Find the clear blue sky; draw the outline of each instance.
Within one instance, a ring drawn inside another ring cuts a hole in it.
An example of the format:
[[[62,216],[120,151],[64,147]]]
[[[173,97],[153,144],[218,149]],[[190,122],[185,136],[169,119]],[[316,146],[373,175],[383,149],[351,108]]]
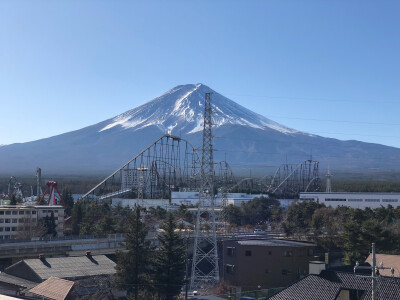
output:
[[[340,139],[355,139],[400,147],[400,1],[351,1],[347,0],[283,1],[230,0],[174,1],[80,1],[1,0],[0,6],[0,144],[30,141],[78,129],[107,119],[150,100],[176,85],[188,83],[203,83],[242,105],[278,122],[299,130]]]

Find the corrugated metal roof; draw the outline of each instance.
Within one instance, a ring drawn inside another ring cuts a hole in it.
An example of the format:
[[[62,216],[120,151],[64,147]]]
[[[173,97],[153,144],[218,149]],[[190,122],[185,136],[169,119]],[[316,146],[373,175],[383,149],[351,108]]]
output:
[[[31,293],[51,299],[56,300],[64,300],[68,295],[70,291],[74,284],[74,282],[54,277],[50,277],[50,278],[33,288],[28,291]]]
[[[269,240],[250,240],[238,241],[239,246],[240,245],[255,246],[264,246],[275,247],[279,246],[292,247],[312,247],[316,246],[315,244],[302,242],[295,241],[281,240],[271,239]]]
[[[97,256],[93,256],[89,258],[85,256],[77,257],[69,257],[47,258],[43,261],[39,259],[28,259],[24,261],[36,274],[44,280],[51,277],[66,278],[72,278],[108,274],[116,274],[115,266],[116,264],[104,255],[99,255]]]
[[[3,272],[0,272],[0,282],[3,282],[26,288],[31,288],[38,284],[37,283],[27,280],[17,277],[7,274]]]

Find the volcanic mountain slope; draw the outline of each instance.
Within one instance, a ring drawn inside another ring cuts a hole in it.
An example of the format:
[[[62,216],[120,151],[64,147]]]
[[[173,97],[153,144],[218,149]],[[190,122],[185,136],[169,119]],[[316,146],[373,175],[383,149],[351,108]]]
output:
[[[289,162],[298,163],[310,158],[311,152],[314,159],[341,169],[363,169],[382,168],[400,169],[400,149],[381,145],[354,141],[342,141],[301,132],[287,127],[249,110],[202,84],[178,86],[149,102],[115,117],[85,128],[48,138],[26,143],[7,145],[0,147],[0,174],[32,173],[38,165],[48,173],[61,174],[89,174],[112,171],[142,150],[163,134],[170,133],[186,139],[196,146],[201,146],[204,104],[204,93],[212,92],[212,98],[216,159],[221,159],[225,156],[234,169],[247,170],[257,168],[270,171],[287,159]]]

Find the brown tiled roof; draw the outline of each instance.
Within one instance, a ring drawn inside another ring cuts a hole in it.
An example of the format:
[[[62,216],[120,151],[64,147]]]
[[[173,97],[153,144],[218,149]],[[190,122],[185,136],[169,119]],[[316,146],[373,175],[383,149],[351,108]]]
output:
[[[62,279],[55,277],[50,277],[50,278],[33,288],[29,290],[29,292],[44,297],[55,300],[64,300],[68,295],[70,291],[74,284],[74,282]]]
[[[382,261],[385,267],[393,267],[395,271],[394,274],[395,277],[400,277],[400,255],[398,255],[376,254],[376,263],[378,267]],[[390,268],[386,270],[379,270],[380,274],[383,276],[392,276]],[[366,260],[371,266],[372,264],[372,254],[370,254]]]

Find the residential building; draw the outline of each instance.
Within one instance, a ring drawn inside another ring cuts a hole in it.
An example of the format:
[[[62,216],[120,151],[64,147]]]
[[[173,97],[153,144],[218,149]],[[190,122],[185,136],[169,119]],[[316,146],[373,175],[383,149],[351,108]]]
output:
[[[32,288],[37,285],[37,283],[27,280],[1,272],[0,273],[0,295],[17,296],[21,296],[21,291],[26,290]],[[1,300],[1,296],[0,297]]]
[[[86,256],[72,257],[62,257],[46,258],[45,255],[40,255],[39,259],[26,259],[18,262],[10,266],[3,271],[7,274],[35,282],[40,283],[52,277],[57,277],[62,279],[71,280],[83,279],[87,277],[101,275],[109,275],[117,273],[115,269],[116,264],[104,255],[100,255],[92,256],[89,251]]]
[[[111,294],[122,296],[127,294],[123,291],[115,291],[111,285],[116,272],[115,268],[116,264],[104,255],[100,255],[92,256],[88,250],[86,256],[72,257],[62,257],[48,258],[41,254],[38,259],[26,259],[18,262],[5,269],[4,273],[20,279],[23,279],[29,282],[40,283],[44,282],[49,279],[54,277],[74,282],[73,293],[76,296],[71,299],[77,299],[75,297],[96,294]],[[108,299],[106,296],[104,299]]]
[[[224,279],[229,285],[242,290],[249,290],[279,287],[284,287],[305,276],[308,274],[309,261],[313,259],[315,244],[303,242],[274,239],[253,239],[247,240],[225,241],[223,245],[223,275]]]
[[[32,232],[37,230],[39,220],[44,218],[53,214],[55,219],[56,229],[58,236],[63,236],[64,224],[64,206],[43,206],[45,205],[35,206],[9,205],[0,205],[0,240],[31,237],[36,235]]]
[[[400,193],[352,193],[348,192],[344,193],[329,193],[319,192],[315,193],[309,192],[303,192],[299,194],[299,201],[315,201],[322,204],[335,208],[339,206],[348,206],[352,208],[357,208],[364,209],[368,207],[372,209],[382,207],[380,206],[386,207],[389,205],[396,207],[400,205]]]
[[[268,298],[268,300],[344,300],[372,300],[372,279],[366,274],[358,274],[353,272],[327,271],[323,270],[320,274],[311,274],[287,287],[274,295]],[[387,300],[400,299],[400,278],[385,277],[384,276],[377,278],[377,285],[376,292],[379,300]]]

